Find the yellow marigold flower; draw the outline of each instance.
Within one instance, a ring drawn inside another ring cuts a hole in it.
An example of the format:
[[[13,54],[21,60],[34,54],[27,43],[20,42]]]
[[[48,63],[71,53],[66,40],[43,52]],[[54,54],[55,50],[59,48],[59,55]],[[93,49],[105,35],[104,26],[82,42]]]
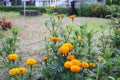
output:
[[[69,50],[72,50],[73,49],[73,45],[69,43],[66,43],[61,46],[65,46],[69,48]]]
[[[26,60],[26,64],[30,66],[34,65],[35,63],[36,65],[36,59],[32,58],[30,58]]]
[[[24,67],[22,67],[20,68],[19,69],[21,73],[26,73],[27,71],[28,70]]]
[[[86,69],[89,68],[89,64],[86,62],[82,62],[81,65],[82,63],[82,67]]]
[[[74,15],[70,15],[69,18],[73,19],[77,16]]]
[[[76,65],[72,65],[70,68],[71,72],[80,72],[80,67]]]
[[[47,57],[43,57],[42,60],[45,61],[49,58]]]
[[[120,29],[118,29],[118,32],[120,32]]]
[[[10,69],[8,72],[8,73],[10,76],[15,75],[16,75],[16,69],[12,68],[14,69]]]
[[[61,18],[61,14],[57,14],[56,16],[59,20]]]
[[[96,64],[94,63],[89,63],[90,67],[95,68],[96,66]]]
[[[51,41],[59,42],[60,40],[61,39],[57,37],[53,37],[52,36]]]
[[[51,8],[54,9],[57,7],[55,5],[51,5]]]
[[[20,72],[19,68],[12,68],[14,69],[10,69],[8,72],[8,73],[10,76],[15,75],[19,74],[18,75],[20,74]]]
[[[16,70],[16,74],[18,74],[18,76],[21,72],[19,68],[15,68]]]
[[[17,59],[18,57],[18,55],[16,54],[9,54],[8,56],[8,60],[12,61]]]
[[[78,42],[79,41],[85,40],[82,38],[78,38]]]
[[[69,55],[66,57],[68,61],[69,59],[70,61],[74,59],[75,59],[74,55]]]
[[[63,46],[59,48],[59,52],[62,54],[67,54],[69,52],[69,48],[65,46]]]
[[[66,61],[64,64],[65,69],[66,68],[70,68],[72,65],[73,64],[69,61]]]
[[[74,65],[81,66],[81,62],[77,59],[73,59],[72,61],[71,59],[71,63]]]

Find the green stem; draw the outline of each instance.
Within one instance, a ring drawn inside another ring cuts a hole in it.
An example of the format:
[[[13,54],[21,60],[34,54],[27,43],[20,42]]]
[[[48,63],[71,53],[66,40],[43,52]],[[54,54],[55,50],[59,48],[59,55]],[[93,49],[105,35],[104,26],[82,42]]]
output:
[[[28,76],[29,78],[30,79],[31,79],[32,69],[32,64],[30,67],[30,71]]]

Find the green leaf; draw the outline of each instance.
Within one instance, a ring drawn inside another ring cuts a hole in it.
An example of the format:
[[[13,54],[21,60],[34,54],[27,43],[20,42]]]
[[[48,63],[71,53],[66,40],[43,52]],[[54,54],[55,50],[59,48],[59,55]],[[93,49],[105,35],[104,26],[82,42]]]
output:
[[[109,79],[114,80],[115,80],[115,78],[111,76],[108,76]]]
[[[105,49],[105,54],[107,58],[110,58],[112,54],[110,51],[106,50]]]
[[[87,78],[87,80],[92,80],[92,78]]]
[[[120,77],[118,77],[117,80],[120,80]]]

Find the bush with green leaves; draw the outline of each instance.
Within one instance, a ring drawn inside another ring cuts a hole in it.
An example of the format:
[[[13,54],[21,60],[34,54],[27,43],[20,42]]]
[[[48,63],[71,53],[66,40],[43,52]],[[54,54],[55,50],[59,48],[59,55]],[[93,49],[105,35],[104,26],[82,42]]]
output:
[[[28,58],[24,64],[20,64],[23,63],[23,57],[18,53],[16,51],[18,47],[18,40],[19,42],[18,37],[19,29],[17,28],[12,28],[9,33],[11,34],[6,37],[3,37],[0,39],[2,44],[0,50],[0,56],[1,60],[0,62],[0,66],[2,66],[1,77],[2,80],[33,80],[32,75],[33,77],[34,72],[33,74],[33,65],[37,64],[36,63],[36,59],[32,58]],[[26,66],[23,65],[27,64],[26,65]]]
[[[20,10],[24,10],[24,6],[1,6],[0,9],[0,11],[6,11],[4,12],[15,11],[15,12],[18,11],[19,13]],[[29,10],[38,10],[42,13],[45,13],[46,11],[47,10],[43,7],[39,7],[31,6],[26,6],[26,9]]]
[[[118,48],[113,46],[115,45],[110,44],[112,40],[110,36],[114,35],[113,30],[114,32],[113,27],[104,27],[102,24],[100,25],[98,30],[94,29],[90,30],[89,27],[90,26],[86,23],[78,25],[74,25],[74,20],[75,18],[71,21],[73,24],[66,26],[62,26],[62,23],[60,23],[63,18],[62,19],[58,19],[53,16],[53,17],[49,18],[51,19],[45,23],[46,27],[47,27],[50,34],[50,35],[49,39],[45,38],[46,43],[45,46],[44,56],[40,62],[41,66],[40,68],[41,72],[40,78],[51,80],[80,80],[78,79],[85,80],[107,80],[111,79],[115,80],[119,80],[120,77],[119,74],[120,73],[119,68],[120,65],[118,61],[120,56],[118,55],[113,57],[114,49],[116,49]],[[98,33],[100,34],[97,36],[95,36],[97,32]],[[75,64],[74,62],[75,60]],[[113,66],[114,64],[114,68]]]
[[[103,19],[106,15],[110,15],[111,13],[110,6],[108,6],[104,4],[93,4],[81,3],[79,7],[80,7],[79,11],[81,16],[85,16],[94,17],[103,17]]]

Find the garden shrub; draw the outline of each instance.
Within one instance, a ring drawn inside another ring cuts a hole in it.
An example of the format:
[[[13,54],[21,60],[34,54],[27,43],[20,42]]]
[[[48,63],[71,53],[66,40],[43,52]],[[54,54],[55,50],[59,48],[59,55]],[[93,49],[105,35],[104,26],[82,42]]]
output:
[[[57,7],[55,10],[55,12],[62,14],[69,14],[70,7]]]
[[[50,18],[50,20],[46,22],[46,26],[50,32],[50,36],[51,34],[49,41],[48,39],[44,40],[46,41],[45,49],[46,51],[44,54],[46,53],[45,57],[43,57],[41,64],[42,66],[41,71],[42,75],[41,76],[45,78],[43,79],[56,80],[80,80],[78,79],[85,80],[107,80],[111,79],[115,80],[119,79],[120,70],[119,69],[120,64],[118,61],[120,60],[120,56],[119,55],[114,57],[112,57],[112,55],[114,51],[117,47],[116,47],[112,44],[110,44],[110,41],[112,41],[111,36],[114,36],[114,30],[117,31],[118,35],[120,32],[118,29],[113,29],[113,25],[108,28],[101,25],[99,30],[97,31],[101,34],[94,39],[95,32],[95,28],[94,30],[89,30],[88,27],[90,25],[84,24],[79,25],[81,26],[69,25],[65,27],[64,27],[61,25],[57,25],[61,20],[63,18],[59,19],[58,20],[58,21],[53,18]],[[75,16],[73,17],[70,16],[71,22],[74,23]],[[105,31],[105,27],[107,30],[107,32]],[[95,39],[98,38],[98,40]],[[75,62],[76,64],[73,63]],[[113,66],[114,64],[114,68]]]
[[[111,14],[111,10],[110,10],[109,6],[102,4],[93,4],[81,3],[79,7],[77,8],[81,8],[79,10],[80,16],[93,17],[103,17],[103,19],[106,15],[110,15]]]
[[[0,9],[2,11],[19,11],[24,9],[24,6],[1,6]],[[40,7],[30,6],[26,6],[26,9],[31,10],[38,10],[42,13],[45,13],[46,11],[44,7]]]
[[[0,21],[0,26],[2,27],[2,31],[3,30],[11,29],[12,27],[12,23],[8,21],[4,18],[1,20]]]
[[[88,17],[89,16],[93,17],[95,15],[92,15],[91,7],[95,4],[93,4],[81,3],[79,7],[78,5],[79,10],[78,10],[80,14],[80,16],[84,16]]]
[[[86,33],[83,31],[86,31],[86,25],[82,25],[78,27],[77,26],[70,25],[72,26],[66,26],[64,29],[61,24],[62,17],[58,18],[58,16],[57,15],[58,20],[53,19],[55,18],[50,18],[50,20],[45,23],[46,26],[50,32],[51,36],[50,34],[51,38],[49,40],[45,40],[46,42],[45,48],[46,52],[45,51],[46,55],[42,59],[41,65],[42,65],[41,69],[42,77],[43,75],[44,79],[55,80],[79,80],[80,78],[84,80],[88,78],[86,77],[90,75],[86,73],[90,72],[89,71],[89,68],[94,69],[96,66],[95,62],[93,62],[92,58],[94,54],[93,54],[91,49],[92,43],[91,45],[92,36],[91,32]],[[70,16],[71,22],[74,22],[75,16]],[[85,45],[87,46],[89,50],[84,52],[84,49],[81,48],[85,48]],[[85,43],[84,42],[84,38],[87,38],[87,42]],[[91,66],[92,64],[95,66],[91,67],[89,64],[91,62]],[[88,62],[87,58],[92,60]],[[76,31],[75,26],[77,29]],[[51,13],[50,17],[52,15]],[[84,59],[85,58],[86,58],[86,60]],[[81,75],[78,74],[80,73]],[[87,55],[89,56],[86,56]],[[84,58],[83,57],[84,56]]]
[[[2,65],[2,73],[1,71],[2,76],[1,79],[4,80],[33,80],[32,75],[33,77],[33,67],[36,63],[37,62],[35,58],[30,58],[26,59],[26,63],[25,61],[24,64],[22,64],[20,63],[24,61],[21,60],[23,60],[22,56],[18,53],[20,52],[16,53],[16,51],[18,47],[18,40],[19,42],[18,37],[19,29],[14,27],[14,28],[11,29],[10,32],[11,35],[6,36],[8,37],[0,38],[2,44],[0,50],[0,56],[1,58],[0,65]],[[24,66],[25,63],[26,66]]]
[[[120,11],[120,6],[115,5],[111,5],[112,13],[119,13]]]

